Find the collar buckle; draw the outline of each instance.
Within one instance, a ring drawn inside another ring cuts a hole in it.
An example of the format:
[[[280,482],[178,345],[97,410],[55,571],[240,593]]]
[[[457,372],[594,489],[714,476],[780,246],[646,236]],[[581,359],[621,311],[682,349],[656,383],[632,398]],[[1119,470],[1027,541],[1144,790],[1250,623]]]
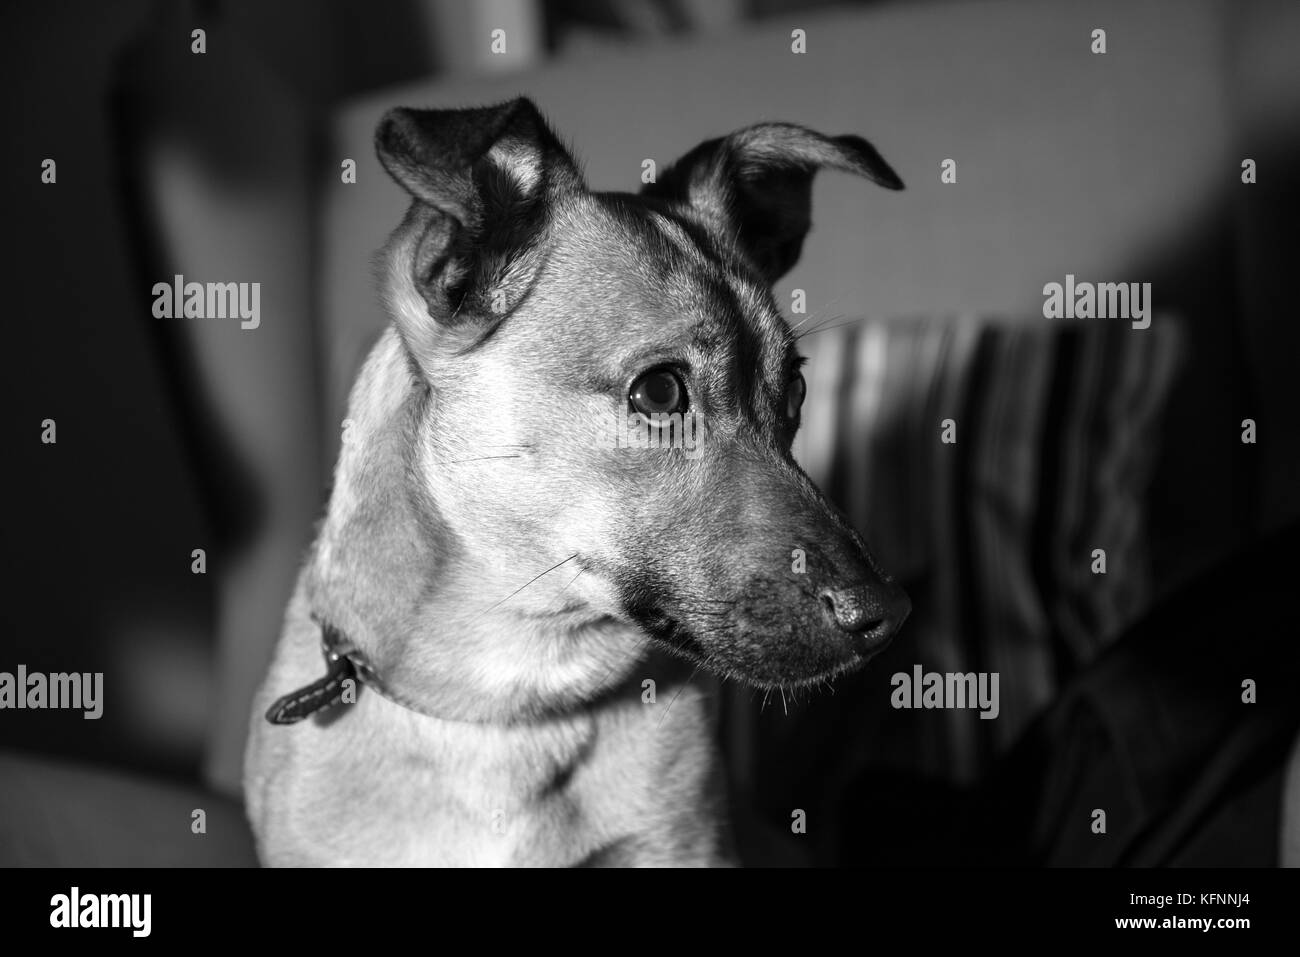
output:
[[[293,724],[319,712],[341,705],[349,680],[353,682],[353,690],[359,693],[359,685],[375,681],[375,674],[362,653],[348,642],[337,628],[317,620],[321,628],[322,651],[326,664],[325,676],[276,700],[266,712],[266,719],[273,724]]]

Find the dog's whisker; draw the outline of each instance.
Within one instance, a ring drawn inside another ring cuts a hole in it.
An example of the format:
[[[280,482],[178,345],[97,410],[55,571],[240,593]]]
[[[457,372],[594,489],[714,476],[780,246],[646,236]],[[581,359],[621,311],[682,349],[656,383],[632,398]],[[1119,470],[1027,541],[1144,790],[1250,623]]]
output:
[[[820,313],[808,317],[796,326],[792,327],[790,331],[794,332],[806,322],[811,321],[812,325],[801,333],[794,336],[796,341],[802,338],[806,335],[828,324],[847,318],[846,314],[836,313],[830,314]]]
[[[828,315],[822,312],[811,313],[797,323],[790,327],[790,331],[793,332],[797,330],[806,323],[811,321],[813,324],[811,328],[815,328],[820,325],[840,319],[845,318],[844,314],[837,313]],[[802,336],[796,336],[795,339],[799,338]]]
[[[541,578],[579,556],[575,553],[566,558],[540,573],[523,585],[499,601],[488,607],[479,617],[486,615],[533,584]]]
[[[525,457],[525,453],[534,454],[537,448],[531,444],[485,444],[480,448],[489,449],[513,449],[525,451],[499,454],[495,455],[486,455],[453,460],[448,460],[443,464],[461,464],[489,460]]]
[[[818,326],[803,333],[795,338],[801,339],[809,335],[824,331],[828,331],[850,325],[865,321],[870,317],[862,316],[831,324]]]
[[[796,334],[794,337],[795,342],[799,342],[804,338],[829,326],[834,322],[839,321],[838,318],[833,317],[819,322],[815,325]]]
[[[559,605],[561,603],[563,595],[574,582],[585,572],[585,569],[580,569],[577,574],[556,593],[556,604]]]
[[[700,669],[702,663],[696,663],[689,676],[670,701],[668,705],[656,726],[656,731],[661,727],[675,701],[690,684]],[[705,659],[705,663],[710,660],[711,656]]]
[[[820,323],[831,320],[837,316],[843,317],[843,314],[838,312],[828,315],[826,310],[830,310],[840,305],[840,300],[837,298],[826,303],[820,308],[809,313],[801,320],[790,327],[790,331],[794,331],[805,324],[811,321],[815,326]]]
[[[672,706],[685,688],[687,684],[683,684],[678,690],[671,700],[661,716],[656,726],[656,731],[660,728],[663,722],[666,718]],[[693,669],[691,676],[693,678],[695,672]],[[689,684],[690,677],[687,681]]]
[[[801,339],[807,335],[824,331],[846,325],[863,321],[869,317],[863,316],[850,316],[843,314],[833,316],[829,317],[814,328],[805,331],[796,337],[796,340]]]

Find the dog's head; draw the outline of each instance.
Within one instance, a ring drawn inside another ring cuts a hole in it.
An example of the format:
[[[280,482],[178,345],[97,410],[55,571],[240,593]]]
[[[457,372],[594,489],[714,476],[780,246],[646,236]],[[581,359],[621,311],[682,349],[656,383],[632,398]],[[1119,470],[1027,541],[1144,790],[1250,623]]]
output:
[[[417,450],[404,467],[420,490],[422,519],[482,575],[480,610],[511,608],[532,619],[549,614],[635,622],[650,637],[717,672],[767,686],[815,681],[858,664],[883,647],[909,612],[908,598],[876,565],[860,537],[826,501],[790,456],[805,390],[794,336],[772,299],[771,284],[795,264],[810,226],[811,179],[821,167],[851,172],[894,190],[903,184],[871,145],[857,136],[828,137],[791,124],[762,124],[699,145],[637,194],[590,192],[572,158],[527,99],[495,107],[455,111],[392,110],[375,137],[381,162],[414,201],[384,255],[383,281],[414,391],[426,395],[406,413]]]

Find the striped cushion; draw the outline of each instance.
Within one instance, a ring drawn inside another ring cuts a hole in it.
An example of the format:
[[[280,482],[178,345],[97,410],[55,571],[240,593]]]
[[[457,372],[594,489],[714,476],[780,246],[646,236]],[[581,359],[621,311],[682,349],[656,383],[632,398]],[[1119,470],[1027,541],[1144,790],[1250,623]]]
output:
[[[897,642],[853,694],[852,721],[864,731],[862,761],[902,766],[957,782],[973,781],[991,757],[1011,745],[1066,678],[1144,610],[1151,596],[1143,504],[1156,451],[1160,413],[1178,363],[1181,339],[1175,318],[1159,315],[1145,331],[1117,321],[1011,321],[970,316],[851,323],[807,336],[801,343],[810,358],[806,429],[795,451],[811,475],[863,532],[885,566],[909,587],[917,610]],[[976,711],[893,711],[889,705],[889,674],[919,663],[929,672],[999,672],[1000,714],[996,720],[980,720]],[[941,443],[941,421],[956,422],[956,444]],[[1106,574],[1093,573],[1093,549],[1105,549]]]

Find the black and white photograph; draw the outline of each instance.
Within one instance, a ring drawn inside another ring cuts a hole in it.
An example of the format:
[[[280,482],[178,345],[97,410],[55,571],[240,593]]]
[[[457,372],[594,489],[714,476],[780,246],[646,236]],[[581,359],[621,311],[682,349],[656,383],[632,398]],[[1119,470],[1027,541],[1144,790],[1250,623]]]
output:
[[[1293,288],[1300,213],[1300,4],[1286,0],[542,0],[12,0],[0,12],[4,88],[5,470],[13,485],[0,539],[0,866],[41,872],[29,905],[0,904],[6,925],[101,939],[190,939],[169,887],[251,888],[320,909],[326,868],[693,868],[870,870],[843,890],[904,915],[914,903],[898,886],[936,881],[919,914],[941,919],[951,881],[993,921],[1020,921],[1033,894],[1105,939],[1281,934],[1260,905],[1296,898],[1300,843],[1300,321]]]

